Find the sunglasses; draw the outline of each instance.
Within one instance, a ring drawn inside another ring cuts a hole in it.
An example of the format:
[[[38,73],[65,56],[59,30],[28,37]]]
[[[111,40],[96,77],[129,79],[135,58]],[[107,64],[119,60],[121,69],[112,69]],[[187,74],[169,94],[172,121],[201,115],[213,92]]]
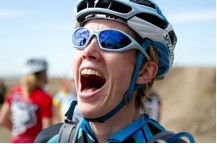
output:
[[[93,36],[96,36],[97,38],[98,43],[101,49],[106,51],[113,52],[121,52],[132,49],[136,49],[143,53],[145,57],[149,60],[150,60],[150,58],[146,52],[146,50],[136,41],[130,36],[124,32],[123,32],[119,30],[112,29],[102,30],[93,30],[82,27],[75,30],[72,37],[72,42],[74,47],[81,50],[85,48],[90,42]]]

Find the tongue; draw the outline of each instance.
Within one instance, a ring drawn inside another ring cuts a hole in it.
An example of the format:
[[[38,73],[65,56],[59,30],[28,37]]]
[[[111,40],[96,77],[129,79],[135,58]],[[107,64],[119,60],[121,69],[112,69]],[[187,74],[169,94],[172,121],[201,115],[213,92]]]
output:
[[[91,88],[85,89],[81,92],[84,93],[93,92],[98,89],[95,88],[93,87]]]

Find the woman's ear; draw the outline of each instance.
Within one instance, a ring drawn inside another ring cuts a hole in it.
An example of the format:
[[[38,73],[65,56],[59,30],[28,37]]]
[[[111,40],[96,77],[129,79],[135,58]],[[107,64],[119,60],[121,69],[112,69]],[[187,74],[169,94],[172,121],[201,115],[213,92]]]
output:
[[[136,83],[139,84],[145,84],[152,81],[153,77],[154,79],[158,71],[158,64],[156,62],[152,61],[148,61],[144,63],[140,71],[138,76],[137,81]]]

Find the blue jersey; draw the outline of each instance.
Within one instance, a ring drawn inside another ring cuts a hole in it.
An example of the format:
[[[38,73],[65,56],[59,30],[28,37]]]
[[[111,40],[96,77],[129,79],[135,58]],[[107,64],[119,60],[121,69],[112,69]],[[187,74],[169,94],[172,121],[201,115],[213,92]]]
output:
[[[153,138],[153,136],[165,130],[160,124],[155,121],[151,119],[150,119],[148,115],[144,114],[138,119],[121,130],[114,134],[110,136],[106,142],[119,143],[119,142],[122,143],[145,143]],[[98,142],[89,124],[89,122],[84,119],[83,118],[77,135],[77,139],[76,142],[81,143],[96,143]],[[54,143],[58,141],[58,134],[48,141]]]

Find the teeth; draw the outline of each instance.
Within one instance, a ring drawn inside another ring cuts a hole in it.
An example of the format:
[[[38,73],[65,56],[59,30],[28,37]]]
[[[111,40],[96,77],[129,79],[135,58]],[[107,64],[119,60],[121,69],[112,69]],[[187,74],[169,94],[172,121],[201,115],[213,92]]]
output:
[[[92,69],[84,69],[81,71],[81,75],[94,75],[104,78],[102,74],[97,71],[96,71]]]

